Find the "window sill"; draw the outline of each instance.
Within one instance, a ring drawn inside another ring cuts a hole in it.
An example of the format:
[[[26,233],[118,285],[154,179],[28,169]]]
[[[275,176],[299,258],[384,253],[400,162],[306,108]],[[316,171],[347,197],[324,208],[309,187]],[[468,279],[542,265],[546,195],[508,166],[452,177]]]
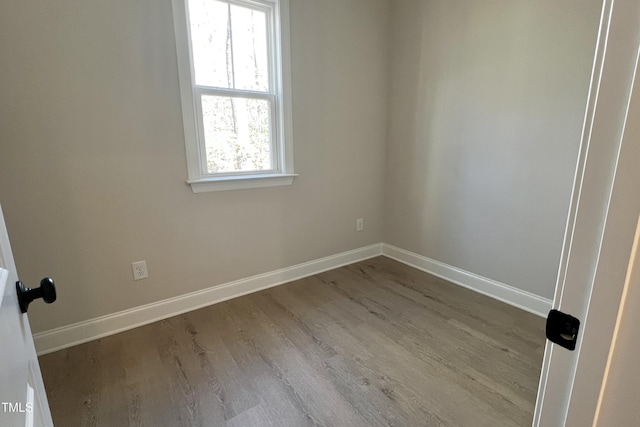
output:
[[[223,177],[208,178],[186,181],[190,185],[194,193],[221,191],[280,186],[291,185],[297,174],[257,174],[255,175],[250,175]]]

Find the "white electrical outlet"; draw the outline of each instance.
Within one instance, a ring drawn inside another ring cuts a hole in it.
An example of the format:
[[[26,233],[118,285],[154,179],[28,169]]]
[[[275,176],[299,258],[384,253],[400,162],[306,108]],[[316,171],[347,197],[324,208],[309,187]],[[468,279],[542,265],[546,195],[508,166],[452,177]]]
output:
[[[148,273],[147,268],[146,261],[142,260],[144,261],[133,262],[132,264],[133,276],[134,280],[139,280],[143,279],[148,278]]]
[[[357,218],[356,223],[356,231],[361,232],[359,231],[363,231],[364,227],[364,219],[362,218]]]

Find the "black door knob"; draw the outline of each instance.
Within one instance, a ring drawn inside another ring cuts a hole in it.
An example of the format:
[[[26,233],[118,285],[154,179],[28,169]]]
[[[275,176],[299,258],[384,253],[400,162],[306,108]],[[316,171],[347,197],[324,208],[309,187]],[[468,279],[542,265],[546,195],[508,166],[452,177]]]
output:
[[[29,305],[34,299],[42,298],[46,304],[50,304],[56,300],[56,291],[54,281],[51,277],[46,277],[41,280],[39,288],[32,289],[27,287],[20,281],[16,282],[16,289],[20,308],[22,313],[26,313]]]

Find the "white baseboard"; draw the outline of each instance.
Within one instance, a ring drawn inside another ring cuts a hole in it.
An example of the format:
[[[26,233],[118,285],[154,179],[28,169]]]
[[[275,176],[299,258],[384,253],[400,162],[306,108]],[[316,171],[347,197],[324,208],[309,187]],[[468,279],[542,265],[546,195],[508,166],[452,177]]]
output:
[[[205,289],[108,315],[34,334],[34,340],[38,355],[42,355],[137,327],[244,295],[306,277],[356,262],[382,255],[382,242],[373,245],[262,274]]]
[[[377,256],[383,255],[408,265],[540,316],[545,317],[552,306],[552,301],[530,293],[428,258],[388,244],[380,243],[369,246],[235,281],[108,315],[34,334],[34,341],[39,356],[45,354],[114,334],[187,312],[316,274]]]
[[[551,300],[475,274],[394,246],[387,244],[383,244],[383,255],[446,280],[514,306],[542,317],[546,317],[552,306]]]

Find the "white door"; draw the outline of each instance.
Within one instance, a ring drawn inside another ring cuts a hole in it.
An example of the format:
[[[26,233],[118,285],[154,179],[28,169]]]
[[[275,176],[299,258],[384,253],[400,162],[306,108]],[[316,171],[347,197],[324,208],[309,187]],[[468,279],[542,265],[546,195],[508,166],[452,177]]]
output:
[[[0,426],[4,427],[25,426],[53,426],[51,417],[27,315],[20,312],[15,285],[18,278],[2,212],[0,207]],[[37,300],[33,303],[42,303]]]
[[[547,341],[533,426],[592,426],[597,418],[598,402],[627,275],[640,208],[640,84],[634,85],[637,69],[640,39],[640,0],[605,0],[580,154],[557,287],[553,307],[578,318],[581,322],[576,349],[572,352]]]

